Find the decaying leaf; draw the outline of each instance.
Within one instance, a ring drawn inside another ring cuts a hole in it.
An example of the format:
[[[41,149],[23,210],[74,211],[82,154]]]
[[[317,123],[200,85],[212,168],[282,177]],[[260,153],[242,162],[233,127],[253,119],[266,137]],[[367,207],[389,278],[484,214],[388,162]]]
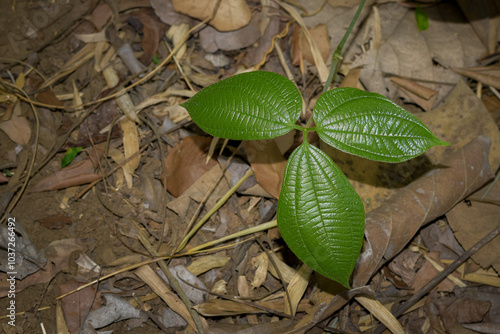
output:
[[[458,0],[457,2],[474,29],[476,33],[483,43],[483,44],[487,49],[489,54],[494,54],[500,35],[498,16],[500,12],[500,4],[496,1],[483,0],[471,2],[466,0]]]
[[[73,224],[71,218],[65,215],[58,214],[56,215],[49,216],[35,221],[39,223],[43,226],[47,228],[54,229],[59,229],[69,224]]]
[[[446,328],[450,333],[455,331],[456,325],[462,323],[473,323],[480,322],[483,320],[490,308],[491,303],[487,301],[482,301],[471,298],[461,298],[454,301],[449,305],[444,305],[441,303],[437,303],[437,306],[442,317],[442,320]]]
[[[259,22],[260,15],[253,15],[251,22],[240,29],[232,31],[219,31],[216,29],[209,26],[200,31],[200,41],[202,48],[209,52],[215,52],[220,49],[226,51],[237,50],[251,45],[257,41],[261,35],[258,24]]]
[[[221,168],[217,165],[216,165],[202,176],[178,198],[167,203],[167,207],[175,212],[182,217],[186,217],[186,215],[192,215],[188,211],[191,201],[201,202],[205,195],[221,174]],[[219,182],[214,191],[207,201],[206,203],[206,207],[213,207],[218,200],[228,191],[230,187],[227,181],[228,177],[230,180],[230,173],[226,172],[224,178]]]
[[[37,249],[30,239],[29,235],[22,225],[17,223],[16,219],[11,217],[7,219],[8,225],[0,227],[0,270],[4,272],[13,272],[10,268],[11,262],[8,257],[12,255],[12,252],[7,251],[12,248],[12,242],[15,244],[16,256],[16,279],[23,279],[27,276],[36,272],[46,264],[47,260],[45,254]],[[11,230],[14,225],[16,234],[13,242],[12,241]]]
[[[178,197],[182,195],[190,186],[204,174],[215,166],[218,162],[212,157],[207,164],[205,158],[211,141],[211,137],[204,137],[196,135],[185,138],[169,152],[165,162],[167,185],[167,189],[173,196]]]
[[[36,284],[41,284],[49,282],[54,276],[62,270],[68,267],[70,257],[73,252],[80,251],[85,251],[85,246],[82,240],[76,239],[65,239],[61,240],[58,240],[51,243],[43,250],[47,257],[47,263],[44,268],[28,276],[21,280],[16,282],[16,292],[18,293],[26,288]],[[9,283],[6,274],[1,273],[0,276],[1,281],[0,288],[0,297],[3,297],[7,295],[9,290]]]
[[[187,268],[193,275],[198,276],[214,268],[220,267],[224,267],[228,263],[230,259],[229,257],[225,257],[210,255],[209,255],[198,258],[190,264]]]
[[[257,288],[261,286],[264,282],[266,280],[269,263],[269,260],[265,252],[261,252],[258,256],[253,258],[252,260],[252,264],[255,269],[255,272],[254,277],[251,283],[250,283],[253,288]]]
[[[127,159],[139,151],[139,144],[138,133],[136,123],[135,123],[127,118],[120,122],[121,127],[123,132],[123,136],[124,158]],[[142,155],[138,154],[124,165],[122,168],[127,184],[127,188],[132,188],[133,184],[133,174],[139,165],[141,157]]]
[[[41,92],[36,95],[37,100],[43,103],[49,104],[51,105],[62,106],[64,105],[62,101],[55,95],[52,89],[48,88],[41,91]]]
[[[500,64],[496,64],[494,65],[481,67],[463,68],[452,68],[452,70],[460,74],[473,79],[482,83],[486,85],[492,86],[497,89],[500,89]]]
[[[101,304],[100,296],[100,292],[94,301],[96,294],[95,287],[90,286],[73,293],[61,299],[62,307],[64,311],[65,322],[71,333],[77,333],[86,317],[90,307],[92,306],[92,310],[99,308]],[[73,279],[69,279],[60,285],[60,294],[65,294],[74,290],[83,285]]]
[[[220,316],[227,315],[232,316],[242,314],[250,314],[267,313],[267,311],[243,304],[228,300],[214,299],[195,306],[194,307],[198,312],[205,316]],[[257,302],[256,304],[260,306],[278,311],[283,312],[284,308],[284,300],[280,298],[280,300],[264,302]],[[300,303],[297,310],[299,312],[303,312],[308,304],[308,300],[303,299]]]
[[[362,30],[357,36],[353,45],[347,52],[345,59],[355,58],[352,67],[362,67],[360,78],[369,91],[379,93],[393,99],[399,94],[397,86],[388,79],[387,74],[392,74],[417,80],[425,80],[421,84],[438,92],[437,101],[441,100],[452,88],[440,83],[455,83],[460,76],[446,68],[474,66],[476,60],[484,54],[485,49],[481,42],[468,22],[463,19],[463,15],[454,4],[441,2],[437,5],[425,9],[429,17],[429,29],[424,32],[419,31],[415,23],[414,12],[401,4],[392,2],[373,7],[373,11]],[[365,44],[369,39],[374,41],[372,48],[359,55],[359,47]],[[451,21],[456,23],[452,26],[448,25]],[[462,37],[456,39],[457,34]],[[436,82],[431,84],[426,82]]]
[[[311,275],[313,270],[305,264],[302,265],[293,278],[287,288],[290,298],[290,302],[288,302],[288,298],[289,297],[285,296],[285,313],[289,314],[293,316],[296,314],[299,304],[308,285],[309,281]],[[290,310],[290,303],[292,308]]]
[[[220,31],[230,31],[239,29],[248,24],[252,16],[250,9],[245,0],[221,0],[219,6],[219,7],[213,20],[208,23]],[[175,11],[203,20],[211,17],[212,14],[218,1],[214,0],[204,1],[202,2],[194,0],[173,0],[172,2]]]
[[[116,102],[116,100],[110,100],[105,102],[97,108],[97,110],[85,118],[80,127],[78,133],[78,139],[71,145],[87,147],[91,145],[91,143],[96,144],[106,141],[108,137],[108,132],[101,133],[101,130],[110,125],[113,121],[116,118],[121,114]],[[114,139],[122,136],[123,133],[120,126],[115,125],[112,129],[110,139]]]
[[[75,162],[74,162],[69,166],[59,170],[49,175],[37,183],[31,190],[33,192],[38,192],[54,190],[80,185],[92,182],[102,177],[94,172],[98,165],[99,164],[92,153],[89,158]],[[99,155],[103,153],[100,150]]]
[[[426,87],[412,80],[407,79],[394,76],[391,77],[391,81],[397,84],[404,94],[408,95],[411,101],[412,101],[419,105],[422,109],[426,111],[430,111],[434,105],[437,95],[437,91]]]
[[[383,264],[400,252],[403,247],[410,241],[422,225],[431,221],[449,210],[463,198],[481,186],[492,177],[488,160],[488,153],[491,142],[488,137],[480,136],[459,150],[446,161],[446,168],[433,170],[401,190],[379,207],[366,215],[365,223],[367,243],[365,249],[361,254],[354,275],[354,286],[361,286],[367,283],[372,274]]]
[[[23,145],[27,145],[31,137],[31,128],[27,118],[21,115],[21,104],[17,101],[14,107],[13,113],[10,119],[6,121],[0,123],[0,130],[4,131],[8,135],[10,139],[16,143]]]
[[[286,160],[283,156],[274,140],[255,140],[251,141],[245,141],[245,149],[248,158],[255,173],[257,181],[267,192],[276,198],[279,198],[284,173],[286,165]]]
[[[430,261],[425,261],[421,268],[418,271],[415,276],[415,278],[410,287],[413,291],[417,292],[440,272],[434,267]],[[451,292],[455,287],[453,281],[448,278],[446,278],[436,287],[436,291],[444,291]],[[432,252],[427,254],[431,259],[439,263],[442,267],[446,267],[441,263],[439,261],[439,254],[435,252]]]
[[[152,290],[157,293],[159,297],[166,302],[169,307],[184,318],[192,328],[196,328],[194,321],[184,303],[180,299],[149,266],[145,266],[138,268],[134,273],[153,289]]]
[[[300,58],[301,56],[310,63],[314,65],[314,59],[312,55],[311,50],[299,26],[294,26],[293,35],[292,64],[296,66],[300,65]],[[324,61],[326,61],[330,52],[330,43],[329,39],[327,26],[323,24],[320,24],[315,27],[309,29],[311,35],[313,39],[318,47],[320,54]]]
[[[165,26],[155,14],[151,8],[143,8],[132,13],[128,19],[129,22],[135,27],[141,30],[143,37],[141,43],[141,47],[144,53],[139,60],[145,65],[149,65],[153,59],[154,55],[157,51],[160,40],[163,36]],[[135,24],[135,21],[139,21],[139,24]]]
[[[470,248],[494,229],[500,225],[500,206],[493,204],[473,201],[471,206],[464,203],[460,203],[447,213],[448,221],[461,245],[466,249]],[[492,266],[498,271],[500,271],[500,258],[497,256],[492,256],[492,254],[500,254],[500,242],[495,238],[471,257],[482,267],[486,269]]]

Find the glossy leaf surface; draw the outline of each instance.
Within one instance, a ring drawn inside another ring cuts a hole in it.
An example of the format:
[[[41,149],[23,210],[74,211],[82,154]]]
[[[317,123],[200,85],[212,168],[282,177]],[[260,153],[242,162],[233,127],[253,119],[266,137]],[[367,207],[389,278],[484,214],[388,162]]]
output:
[[[382,95],[351,88],[337,88],[323,94],[318,100],[314,109],[314,119],[316,123],[316,130],[321,139],[328,144],[348,153],[374,160],[386,162],[399,162],[407,160],[421,154],[431,147],[437,145],[448,145],[435,137],[429,129],[417,118]]]
[[[239,140],[262,139],[270,139],[287,133],[292,130],[301,113],[302,107],[302,98],[294,83],[277,73],[259,71],[236,75],[205,88],[182,105],[189,113],[194,122],[206,132],[213,136]]]
[[[361,248],[364,230],[364,208],[361,200],[347,179],[341,171],[325,153],[310,144],[305,143],[298,147],[289,158],[285,173],[277,211],[278,225],[284,240],[297,257],[316,271],[329,278],[337,281],[346,287],[350,286],[348,280],[353,270]]]

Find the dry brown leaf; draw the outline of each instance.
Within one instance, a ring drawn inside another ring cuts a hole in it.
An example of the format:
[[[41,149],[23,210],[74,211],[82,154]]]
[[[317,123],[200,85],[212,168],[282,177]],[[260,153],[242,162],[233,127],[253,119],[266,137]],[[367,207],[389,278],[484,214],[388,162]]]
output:
[[[477,202],[475,200],[470,206],[465,203],[460,203],[447,213],[448,221],[454,232],[457,239],[466,250],[470,248],[494,229],[500,225],[500,207],[494,204]],[[471,257],[482,267],[486,269],[492,266],[498,271],[500,271],[500,256],[492,256],[492,254],[500,254],[500,241],[498,238],[491,241]]]
[[[395,274],[399,276],[402,281],[407,288],[412,285],[415,278],[417,269],[419,269],[422,261],[420,261],[421,255],[420,253],[417,253],[407,249],[396,256],[393,261],[390,262],[388,266],[391,271]]]
[[[58,215],[54,215],[42,218],[35,221],[36,222],[40,223],[43,227],[53,229],[59,229],[67,225],[72,224],[72,222],[71,218],[65,215],[57,214]]]
[[[437,97],[438,92],[432,89],[426,87],[412,80],[394,76],[392,76],[391,81],[398,85],[401,91],[401,96],[407,100],[412,101],[421,107],[424,111],[430,111],[434,105]],[[407,98],[404,96],[407,95]]]
[[[181,217],[185,217],[190,214],[188,210],[190,206],[191,201],[201,202],[206,194],[221,174],[221,168],[217,165],[216,165],[202,176],[178,198],[167,203],[167,207],[175,212]],[[230,189],[229,183],[231,178],[230,173],[226,171],[225,176],[217,185],[211,196],[208,199],[206,203],[206,207],[210,208],[214,206],[217,201]]]
[[[120,123],[123,133],[123,139],[124,155],[125,159],[127,159],[139,151],[139,144],[138,133],[136,123],[132,121],[125,117]],[[133,187],[133,174],[139,165],[140,163],[141,156],[142,155],[138,154],[124,165],[122,169],[129,189]]]
[[[475,323],[483,321],[490,308],[491,304],[489,301],[482,301],[470,298],[461,298],[456,300],[450,305],[446,306],[441,304],[437,304],[441,317],[442,321],[449,333],[454,333],[457,324],[468,323]]]
[[[359,80],[359,79],[361,68],[355,68],[350,70],[342,81],[340,87],[349,87],[356,88],[364,90],[364,88]]]
[[[99,32],[106,24],[112,16],[113,14],[112,10],[108,4],[106,3],[100,3],[94,10],[91,15],[87,18],[95,27]]]
[[[171,0],[150,0],[150,4],[154,9],[157,16],[165,23],[172,26],[175,25],[179,25],[184,23],[193,26],[194,19],[193,19],[188,16],[181,14],[177,12],[173,9],[173,5]]]
[[[71,333],[77,333],[85,320],[89,311],[90,306],[92,306],[91,310],[98,309],[101,305],[101,299],[99,291],[96,296],[95,288],[93,286],[89,286],[81,290],[75,292],[61,299],[62,309],[63,307],[65,321],[68,328]],[[69,279],[61,284],[59,287],[60,291],[60,295],[62,295],[77,289],[82,285],[73,279]]]
[[[245,57],[242,61],[248,68],[253,67],[259,63],[265,55],[271,46],[273,37],[280,33],[280,17],[275,15],[269,15],[269,13],[273,13],[280,8],[274,1],[270,1],[265,0],[269,4],[264,6],[264,2],[263,4],[261,21],[259,25],[260,31],[262,35],[258,42],[256,47],[248,47]],[[266,27],[264,31],[262,30],[264,23]]]
[[[429,226],[422,229],[420,233],[421,239],[428,251],[435,251],[440,253],[440,259],[445,260],[455,260],[464,253],[464,249],[457,240],[450,226],[443,220],[439,220]]]
[[[211,142],[211,138],[196,135],[185,138],[170,151],[166,159],[165,163],[167,182],[167,189],[174,197],[179,197],[204,174],[215,166],[218,162],[212,157],[207,164],[205,160],[207,151]]]
[[[256,257],[252,258],[251,262],[253,267],[255,268],[255,272],[254,277],[251,283],[250,283],[253,288],[257,288],[261,286],[265,281],[267,277],[267,273],[269,264],[269,259],[264,251]]]
[[[315,65],[318,72],[318,76],[321,82],[325,83],[328,77],[329,72],[318,48],[318,46],[312,36],[304,20],[295,7],[289,4],[283,2],[279,2],[279,5],[285,9],[292,17],[302,29],[302,31],[311,51],[311,54],[314,60],[313,64]]]
[[[96,151],[92,150],[87,159],[71,162],[70,166],[61,169],[49,175],[37,183],[31,190],[33,192],[37,192],[61,189],[88,183],[100,178],[101,176],[94,173],[98,166],[98,162],[103,152],[103,150],[97,147]]]
[[[25,117],[21,115],[21,104],[16,101],[11,118],[8,120],[0,123],[0,130],[4,131],[9,137],[12,141],[21,145],[27,145],[31,137],[31,129],[30,125],[28,121]]]
[[[299,304],[302,298],[307,287],[312,273],[312,269],[305,264],[302,265],[287,287],[288,295],[285,295],[285,313],[290,315],[295,316]],[[290,295],[290,302],[288,302],[288,297]],[[289,308],[291,303],[291,309]]]
[[[138,27],[142,26],[142,34],[141,47],[143,51],[143,55],[138,59],[145,65],[149,65],[153,59],[154,56],[157,51],[160,40],[163,36],[166,26],[155,14],[152,8],[144,8],[139,10],[132,12],[128,20],[133,26]],[[136,26],[135,22],[136,20],[141,21]]]
[[[456,203],[481,186],[492,177],[488,160],[488,153],[491,142],[488,137],[480,136],[459,150],[451,157],[445,161],[446,168],[437,169],[433,170],[401,190],[382,205],[366,215],[365,224],[365,233],[367,240],[365,249],[358,259],[358,263],[354,274],[354,286],[360,286],[365,285],[376,270],[388,260],[394,257],[413,237],[422,225],[429,222],[443,214],[453,207]]]
[[[300,63],[300,58],[301,56],[310,63],[314,65],[314,58],[312,54],[308,43],[301,29],[298,25],[295,25],[293,29],[293,37],[292,60],[292,64],[297,67]],[[323,60],[326,61],[330,52],[330,43],[327,26],[324,24],[320,24],[315,27],[308,29],[311,35],[317,46]]]
[[[211,255],[203,256],[198,258],[185,268],[194,275],[198,276],[214,268],[223,267],[230,261],[230,257],[224,257]]]
[[[16,282],[16,293],[17,293],[33,285],[46,283],[52,280],[52,278],[62,270],[68,267],[71,254],[77,251],[84,252],[86,247],[80,239],[64,239],[62,240],[58,240],[51,243],[43,250],[47,257],[47,263],[44,268],[26,277],[22,280]],[[0,297],[4,297],[8,294],[10,286],[7,280],[7,275],[1,272],[0,277]]]
[[[49,175],[37,183],[31,190],[33,192],[38,192],[54,190],[80,185],[92,182],[100,178],[101,176],[95,173],[95,166],[90,159],[86,159],[73,163],[69,166]]]
[[[413,291],[418,292],[422,288],[432,279],[440,272],[428,261],[425,261],[421,267],[416,274],[415,278],[410,287]],[[455,288],[455,284],[448,278],[446,278],[434,289],[437,291],[442,291],[451,292]],[[447,267],[440,262],[439,261],[439,254],[436,252],[431,252],[426,254],[433,260],[438,263],[443,267]]]
[[[47,104],[59,106],[63,106],[64,105],[62,101],[55,95],[51,88],[47,88],[36,95],[36,99],[41,102]]]
[[[245,141],[245,149],[249,161],[255,173],[257,181],[267,192],[276,198],[279,198],[283,178],[286,165],[286,160],[281,153],[276,143],[272,140],[255,140],[253,141]]]
[[[112,121],[121,114],[117,105],[116,100],[109,100],[100,105],[96,111],[87,116],[80,126],[76,142],[71,142],[71,145],[76,146],[81,146],[86,147],[91,145],[91,143],[97,144],[106,141],[108,137],[108,133],[101,133],[101,130],[111,124]],[[120,138],[123,134],[120,126],[115,125],[112,130],[110,139]]]
[[[180,299],[164,282],[149,266],[146,265],[139,268],[134,273],[142,280],[161,298],[162,298],[171,309],[178,314],[183,317],[186,322],[194,329],[196,326],[186,306]]]
[[[489,54],[493,54],[496,50],[497,44],[500,38],[500,5],[498,1],[483,0],[477,1],[458,0],[457,2],[470,23],[488,51]]]
[[[490,138],[492,142],[489,153],[490,167],[492,171],[496,170],[500,164],[500,133],[496,124],[485,108],[481,101],[467,85],[463,81],[459,81],[452,93],[447,97],[446,101],[437,108],[431,112],[415,114],[423,123],[427,125],[436,136],[452,145],[445,147],[433,147],[424,154],[430,161],[434,165],[447,163],[447,155],[451,154],[457,148],[463,146],[479,135],[484,135]]]
[[[238,276],[237,284],[239,295],[243,297],[251,297],[251,288],[247,281],[246,276],[242,275]],[[247,318],[248,323],[253,324],[257,324],[259,323],[258,318],[255,316],[257,315],[249,314],[248,313]]]
[[[453,67],[452,70],[460,74],[473,79],[487,85],[495,87],[496,89],[500,89],[500,64],[496,64],[494,65],[481,67],[461,68]]]
[[[434,90],[421,85],[416,82],[412,80],[394,76],[391,76],[390,78],[392,82],[396,83],[399,86],[411,92],[421,98],[428,100],[437,95],[437,91]]]
[[[362,67],[360,78],[368,91],[376,92],[394,99],[401,92],[396,85],[391,82],[387,74],[392,74],[413,79],[425,86],[438,92],[437,102],[446,96],[453,86],[439,83],[455,83],[459,79],[458,75],[448,68],[453,67],[475,66],[477,60],[485,54],[485,48],[468,22],[463,18],[463,14],[454,4],[442,2],[437,5],[424,9],[429,17],[429,29],[424,32],[419,31],[415,22],[414,11],[398,3],[385,3],[373,8],[378,9],[378,15],[374,10],[346,54],[345,59],[355,59],[350,67]],[[376,40],[373,47],[360,55],[360,46],[366,45],[369,40]],[[376,32],[381,32],[378,40]],[[436,82],[435,85],[424,81]],[[449,26],[449,22],[454,22],[453,26]],[[379,39],[381,44],[376,44]]]
[[[239,29],[247,25],[251,19],[251,12],[245,0],[221,0],[214,19],[208,23],[220,31],[231,31]],[[202,20],[204,20],[212,16],[212,14],[218,1],[216,0],[199,1],[195,0],[172,0],[174,10],[183,14]]]
[[[229,300],[214,299],[197,305],[193,307],[195,309],[204,316],[232,316],[242,314],[252,314],[267,313],[267,311],[247,305]],[[256,304],[263,307],[281,312],[284,310],[284,300],[280,298],[280,300],[264,302],[257,302]],[[298,306],[297,312],[303,312],[309,303],[309,300],[303,299]]]
[[[282,277],[284,282],[289,283],[290,283],[293,278],[296,274],[296,270],[292,268],[289,266],[284,262],[274,253],[270,253],[270,255],[273,260],[273,264],[267,267],[269,271],[275,278],[280,279],[280,277]],[[277,271],[278,269],[281,275],[282,276],[280,276]],[[277,268],[278,267],[276,270],[275,266],[275,264]]]
[[[418,105],[425,111],[430,111],[434,107],[436,99],[437,99],[437,95],[432,96],[430,99],[426,99],[421,97],[413,92],[405,88],[401,87],[400,86],[399,91],[400,97],[409,102],[412,102]]]
[[[231,31],[219,31],[216,29],[209,26],[200,31],[199,37],[202,48],[208,52],[215,52],[220,49],[225,51],[238,50],[249,46],[255,43],[260,38],[261,34],[259,27],[260,14],[254,14],[249,24],[237,30]]]

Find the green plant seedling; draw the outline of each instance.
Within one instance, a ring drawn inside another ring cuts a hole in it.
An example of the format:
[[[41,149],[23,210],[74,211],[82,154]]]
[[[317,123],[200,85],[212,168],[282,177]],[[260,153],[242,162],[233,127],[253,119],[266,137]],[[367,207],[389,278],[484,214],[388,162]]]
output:
[[[77,155],[79,152],[83,150],[83,147],[77,147],[73,148],[68,148],[68,149],[63,158],[61,162],[61,167],[63,168],[69,165]]]
[[[302,98],[294,83],[277,73],[259,71],[236,75],[205,88],[183,104],[196,124],[212,136],[240,140],[271,139],[285,134],[294,129],[302,131],[304,141],[291,155],[287,163],[277,210],[278,226],[286,243],[299,259],[321,274],[340,283],[348,289],[350,277],[360,252],[363,240],[365,215],[362,201],[343,173],[325,153],[307,142],[307,133],[315,130],[324,142],[343,151],[362,157],[383,162],[401,162],[420,155],[432,146],[448,144],[439,139],[417,118],[382,95],[351,88],[338,88],[323,93],[315,105],[313,115],[314,127],[306,127],[296,124],[302,111]]]
[[[422,9],[420,5],[418,5],[415,11],[415,17],[417,25],[418,30],[423,31],[427,30],[429,27],[429,21],[428,16],[424,10]]]

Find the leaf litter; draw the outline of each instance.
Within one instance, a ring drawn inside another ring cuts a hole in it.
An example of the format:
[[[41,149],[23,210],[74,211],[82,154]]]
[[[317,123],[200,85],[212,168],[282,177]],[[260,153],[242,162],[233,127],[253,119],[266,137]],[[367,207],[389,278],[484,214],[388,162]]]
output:
[[[15,217],[18,227],[16,300],[25,333],[42,326],[54,333],[56,318],[74,332],[103,328],[121,332],[164,332],[174,329],[185,332],[256,333],[314,332],[313,326],[332,326],[341,331],[367,330],[382,323],[395,332],[455,332],[468,322],[486,325],[500,321],[494,310],[499,308],[500,268],[496,238],[475,254],[403,316],[395,319],[390,313],[498,225],[498,183],[490,183],[500,164],[498,121],[498,46],[495,15],[500,8],[485,1],[471,7],[467,1],[432,3],[421,7],[429,17],[429,29],[419,32],[414,16],[415,7],[394,1],[368,1],[348,41],[337,85],[358,87],[390,97],[421,119],[437,136],[453,145],[432,149],[423,156],[401,164],[378,163],[353,157],[320,144],[347,176],[363,200],[366,210],[366,241],[352,278],[355,289],[348,291],[318,275],[295,259],[277,233],[274,218],[286,160],[297,143],[292,133],[271,141],[218,144],[206,159],[211,138],[193,124],[179,104],[207,85],[250,68],[267,70],[291,77],[307,101],[316,101],[334,50],[360,1],[260,1],[209,1],[202,6],[196,1],[150,0],[135,4],[119,3],[66,5],[55,1],[43,8],[26,7],[19,1],[2,5],[2,13],[10,13],[0,49],[12,58],[1,62],[0,165],[4,179],[0,199],[1,217]],[[87,148],[63,170],[59,165],[68,147]],[[165,272],[156,255],[169,258],[169,274]],[[34,16],[46,18],[51,24],[27,23]],[[61,298],[64,317],[56,316],[56,302]],[[243,176],[249,178],[237,189],[231,190]],[[308,103],[302,114],[308,115],[313,104]],[[0,301],[2,308],[10,301],[5,296]],[[7,296],[8,285],[2,285],[2,295]],[[1,248],[9,247],[4,237]],[[89,260],[75,260],[84,254]],[[199,230],[191,236],[193,225]]]

